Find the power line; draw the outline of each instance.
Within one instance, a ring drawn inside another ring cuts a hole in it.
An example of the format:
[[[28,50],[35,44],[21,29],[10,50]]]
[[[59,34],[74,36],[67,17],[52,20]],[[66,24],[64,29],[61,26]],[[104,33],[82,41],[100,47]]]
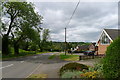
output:
[[[80,0],[79,1],[76,6],[72,14],[72,15],[69,20],[68,23],[65,28],[65,56],[66,54],[67,50],[67,46],[66,33],[67,33],[66,30],[67,32],[66,28],[67,28],[69,24],[72,19],[72,18],[75,13],[75,10],[76,12],[78,5],[79,7]]]
[[[67,28],[69,24],[72,19],[72,18],[76,11],[79,5],[80,1],[80,0],[79,1],[76,6],[69,20],[67,26],[66,24],[66,28]]]

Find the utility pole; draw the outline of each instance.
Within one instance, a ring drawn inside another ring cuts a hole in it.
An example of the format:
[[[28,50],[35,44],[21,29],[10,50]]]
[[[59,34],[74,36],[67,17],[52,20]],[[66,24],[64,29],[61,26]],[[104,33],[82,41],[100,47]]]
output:
[[[66,36],[66,27],[65,30],[65,56],[67,51],[67,47]]]
[[[80,0],[79,1],[76,6],[68,22],[65,28],[65,56],[67,51],[67,47],[66,36],[66,29],[70,22],[74,14],[77,9],[78,5],[79,7]]]

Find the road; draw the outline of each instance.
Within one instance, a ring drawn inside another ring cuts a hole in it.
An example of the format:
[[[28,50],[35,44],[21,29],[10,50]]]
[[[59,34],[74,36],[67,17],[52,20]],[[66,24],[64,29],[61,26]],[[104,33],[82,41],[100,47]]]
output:
[[[2,61],[2,67],[0,67],[0,68],[2,71],[2,77],[5,78],[26,78],[32,74],[46,74],[48,75],[47,78],[59,78],[59,69],[64,65],[69,62],[74,62],[72,61],[64,61],[57,58],[52,59],[48,59],[49,56],[53,54],[60,54],[58,53],[43,53],[45,54],[40,54],[32,56],[30,56],[19,58],[12,60],[6,61]],[[78,61],[76,62],[81,63],[83,64],[92,66],[93,65],[95,61],[93,60],[84,60],[86,61],[82,60],[84,61]]]
[[[31,74],[38,68],[44,64],[51,63],[56,63],[56,61],[53,61],[52,59],[52,61],[47,58],[52,54],[57,54],[55,53],[43,53],[45,54],[40,54],[32,56],[24,57],[25,58],[20,58],[12,60],[6,61],[2,61],[2,67],[0,69],[2,69],[2,77],[5,78],[25,78],[29,76]]]

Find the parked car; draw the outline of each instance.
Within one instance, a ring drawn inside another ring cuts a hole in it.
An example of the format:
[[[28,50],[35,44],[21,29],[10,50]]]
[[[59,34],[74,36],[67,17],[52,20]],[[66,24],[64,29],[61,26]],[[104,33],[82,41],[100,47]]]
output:
[[[86,55],[90,56],[94,55],[95,51],[84,51],[84,55]]]

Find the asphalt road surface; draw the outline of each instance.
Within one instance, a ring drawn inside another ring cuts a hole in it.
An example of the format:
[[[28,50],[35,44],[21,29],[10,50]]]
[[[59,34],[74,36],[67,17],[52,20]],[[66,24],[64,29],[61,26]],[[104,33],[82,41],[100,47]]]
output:
[[[58,58],[57,57],[53,59],[48,59],[49,56],[53,54],[60,54],[58,53],[45,53],[43,54],[39,54],[37,55],[24,57],[11,60],[7,61],[2,61],[2,67],[0,67],[0,70],[2,70],[2,78],[26,78],[30,76],[32,74],[46,74],[48,75],[47,78],[59,78],[59,70],[62,66],[66,64],[67,63],[72,62],[74,61],[65,61],[61,60]],[[81,63],[87,65],[93,66],[93,64],[97,61],[93,59],[94,60],[90,59],[92,60],[86,60],[78,61],[76,62]]]
[[[53,63],[54,63],[56,62],[52,60],[52,61],[47,58],[52,54],[58,54],[56,53],[43,53],[45,54],[40,54],[32,56],[24,57],[25,58],[20,58],[12,60],[6,61],[2,61],[2,67],[0,67],[0,68],[2,71],[2,78],[25,78],[32,74],[35,70],[44,64]]]

